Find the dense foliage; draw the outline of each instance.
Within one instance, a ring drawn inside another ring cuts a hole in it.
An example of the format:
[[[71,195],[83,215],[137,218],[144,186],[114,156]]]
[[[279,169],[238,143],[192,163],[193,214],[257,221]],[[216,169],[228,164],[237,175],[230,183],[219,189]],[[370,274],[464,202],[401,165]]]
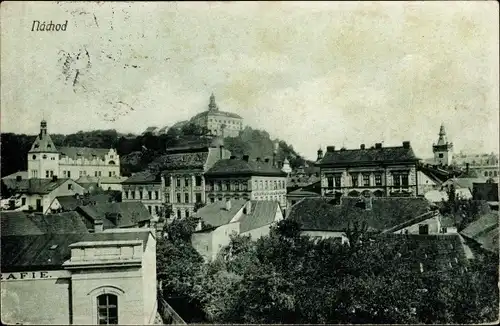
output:
[[[222,249],[215,261],[204,264],[187,239],[185,231],[193,230],[193,222],[177,222],[185,226],[172,226],[169,231],[183,236],[170,236],[159,243],[159,257],[158,274],[163,283],[164,297],[180,296],[188,298],[202,308],[205,313],[207,322],[218,323],[474,323],[496,320],[498,311],[498,257],[493,257],[472,263],[467,272],[455,268],[448,272],[432,271],[421,273],[406,266],[401,258],[411,253],[411,245],[403,241],[358,241],[361,237],[355,232],[350,233],[355,237],[349,242],[357,242],[357,246],[344,245],[331,239],[315,241],[299,234],[299,227],[294,221],[284,220],[272,229],[270,235],[255,241],[243,236],[232,236],[230,244]]]
[[[158,135],[147,133],[138,136],[121,134],[114,130],[99,130],[87,132],[80,131],[74,134],[66,135],[55,134],[51,136],[56,146],[70,146],[104,148],[116,148],[121,158],[122,175],[128,176],[132,173],[144,170],[155,158],[165,153],[165,148],[179,145],[189,141],[198,139],[207,135],[207,130],[191,123],[178,128],[170,128],[166,134]],[[1,155],[2,159],[1,174],[7,175],[27,168],[27,154],[36,137],[35,135],[30,135],[7,133],[1,133]],[[240,156],[246,154],[253,158],[260,157],[272,157],[274,146],[267,132],[253,129],[247,126],[238,137],[226,137],[225,142],[226,147],[235,155]],[[289,158],[292,168],[303,164],[304,160],[293,148],[284,141],[280,141],[277,160],[283,161],[285,157]]]

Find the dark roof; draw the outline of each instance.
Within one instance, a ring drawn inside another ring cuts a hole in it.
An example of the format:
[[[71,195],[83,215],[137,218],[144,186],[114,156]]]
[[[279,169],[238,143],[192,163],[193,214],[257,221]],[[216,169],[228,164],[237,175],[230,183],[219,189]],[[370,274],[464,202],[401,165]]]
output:
[[[208,204],[197,211],[196,214],[207,227],[211,229],[223,225],[228,224],[231,220],[241,208],[245,205],[246,201],[244,200],[231,200],[231,208],[229,211],[225,209],[226,205],[226,201],[217,201],[213,203]]]
[[[98,203],[105,203],[109,202],[110,196],[107,194],[94,194],[96,195],[84,196],[60,196],[56,197],[63,211],[71,211],[75,210],[79,206],[80,206],[94,202]]]
[[[32,145],[31,149],[30,149],[29,153],[58,153],[58,151],[49,134],[39,134]]]
[[[288,193],[287,196],[294,197],[318,197],[320,194],[317,192],[310,191],[306,190],[303,188],[299,188]]]
[[[316,165],[341,165],[364,164],[397,163],[395,162],[416,162],[418,159],[409,145],[408,148],[401,146],[399,147],[385,147],[379,148],[353,149],[349,150],[345,149],[330,151],[327,150],[324,156]]]
[[[229,175],[254,175],[275,176],[279,176],[286,177],[286,173],[277,168],[272,166],[271,163],[252,161],[247,161],[240,159],[225,159],[217,161],[217,162],[204,174],[208,176]]]
[[[392,233],[410,226],[415,224],[420,223],[431,218],[433,218],[437,217],[439,213],[436,211],[430,211],[432,212],[427,212],[416,217],[403,222],[395,226],[390,228],[383,231],[383,233]]]
[[[2,271],[53,269],[60,269],[63,263],[70,258],[71,252],[69,246],[74,243],[84,241],[102,241],[125,240],[134,240],[138,239],[143,241],[143,246],[145,247],[149,234],[149,230],[139,231],[118,233],[108,232],[87,234],[79,233],[73,233],[69,234],[65,233],[55,234],[31,235],[23,235],[1,236],[1,247],[2,251],[1,260]]]
[[[194,116],[191,120],[192,121],[199,118],[211,116],[220,116],[232,118],[242,119],[242,117],[237,114],[234,113],[216,110],[209,110],[202,112]]]
[[[61,179],[59,178],[55,180],[51,179],[31,179],[25,179],[18,181],[15,179],[1,179],[7,188],[17,193],[38,194],[47,194],[51,192],[59,187],[69,179]]]
[[[154,173],[150,171],[142,171],[133,175],[121,183],[124,184],[137,184],[156,183],[161,183],[161,178],[159,173]]]
[[[85,224],[81,215],[75,212],[67,212],[55,214],[41,215],[43,214],[30,214],[22,212],[1,212],[1,236],[26,235],[54,234],[59,233],[87,233],[87,227]]]
[[[260,227],[268,225],[274,222],[275,217],[279,206],[278,202],[272,201],[255,201],[251,200],[251,210],[250,214],[245,214],[239,219],[240,225],[240,231],[241,233],[256,229]]]
[[[119,228],[131,227],[136,225],[140,222],[148,221],[152,218],[146,207],[139,201],[129,201],[131,202],[108,203],[98,203],[94,205],[80,206],[76,209],[92,222],[96,220],[102,220],[104,229],[114,228],[118,227]],[[91,222],[86,225],[91,225]]]
[[[414,218],[429,211],[430,204],[425,198],[415,197],[393,197],[371,198],[372,203],[372,207],[369,211],[364,208],[365,199],[357,197],[342,197],[340,205],[331,204],[329,200],[324,198],[305,198],[293,206],[290,210],[288,218],[301,222],[303,230],[344,231],[347,227],[349,222],[359,221],[360,222],[366,222],[368,227],[374,230],[382,231]]]
[[[444,271],[454,269],[467,267],[469,264],[466,255],[464,246],[458,234],[423,235],[415,234],[398,234],[388,233],[375,236],[375,241],[383,241],[391,245],[394,251],[385,253],[395,255],[391,265],[405,268],[412,271],[420,271],[420,264],[422,264],[423,272],[436,271]]]
[[[157,170],[162,169],[168,170],[191,169],[203,169],[209,155],[208,147],[203,150],[198,150],[194,152],[174,153],[164,155],[155,160],[151,165],[157,166]]]
[[[74,160],[81,158],[85,158],[91,160],[98,158],[104,160],[106,155],[109,153],[110,149],[100,148],[76,147],[59,147],[59,152],[63,155],[71,158]]]
[[[2,179],[16,179],[18,176],[22,178],[23,179],[28,179],[29,177],[29,175],[27,171],[19,171],[17,172],[16,172],[6,176],[3,176]]]
[[[499,200],[498,191],[498,183],[473,183],[473,189],[472,193],[473,195],[473,199],[478,200],[494,201],[498,201]]]
[[[465,229],[459,232],[464,236],[477,242],[482,247],[486,250],[498,253],[499,221],[499,217],[498,212],[491,212],[482,216],[477,220],[468,225]]]

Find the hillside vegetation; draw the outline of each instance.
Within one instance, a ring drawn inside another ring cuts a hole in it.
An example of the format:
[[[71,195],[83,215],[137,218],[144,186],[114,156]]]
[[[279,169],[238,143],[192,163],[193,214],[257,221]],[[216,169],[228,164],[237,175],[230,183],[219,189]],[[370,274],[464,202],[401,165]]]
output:
[[[50,135],[56,146],[68,146],[106,148],[116,148],[121,158],[122,175],[128,176],[132,173],[144,170],[155,158],[165,153],[166,148],[180,145],[187,141],[195,140],[206,136],[207,130],[192,124],[186,124],[179,128],[173,127],[165,134],[157,136],[150,133],[141,135],[121,134],[114,130],[99,130],[87,132],[80,131],[76,133],[67,135],[56,134]],[[27,169],[27,154],[37,135],[30,135],[10,133],[1,133],[1,172],[2,176]],[[248,155],[252,158],[272,158],[274,146],[273,141],[267,132],[246,127],[238,137],[226,137],[225,142],[226,147],[236,156]],[[292,167],[296,167],[304,164],[304,159],[289,145],[284,141],[279,141],[277,160],[282,162],[285,157],[289,159]]]

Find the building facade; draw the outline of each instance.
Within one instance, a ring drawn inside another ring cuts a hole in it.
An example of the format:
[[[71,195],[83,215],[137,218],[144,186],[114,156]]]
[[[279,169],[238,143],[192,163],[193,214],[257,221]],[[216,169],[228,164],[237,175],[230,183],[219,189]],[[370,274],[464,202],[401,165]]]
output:
[[[122,184],[123,189],[122,196],[122,202],[138,201],[142,202],[152,216],[155,221],[156,221],[162,216],[164,191],[162,190],[161,173],[152,173],[147,171],[137,173],[126,180]]]
[[[194,212],[195,203],[206,203],[206,183],[204,175],[206,171],[212,167],[217,161],[230,157],[230,152],[224,148],[223,141],[219,138],[215,138],[208,144],[201,144],[167,149],[167,153],[161,159],[159,171],[162,170],[162,188],[164,192],[164,202],[172,207],[174,218],[182,218],[192,216]]]
[[[2,303],[2,322],[10,324],[71,325],[125,324],[133,325],[154,324],[157,316],[156,277],[156,240],[149,230],[139,230],[131,229],[89,234],[52,234],[13,236],[2,237],[2,253],[10,252],[9,256],[2,254],[2,277],[1,281]]]
[[[448,142],[445,129],[443,123],[440,128],[438,142],[433,144],[434,162],[435,164],[440,165],[447,166],[451,164],[453,159],[453,143]]]
[[[282,209],[286,209],[287,204],[286,200],[287,174],[276,167],[267,159],[262,161],[259,157],[254,161],[249,159],[249,155],[245,155],[241,160],[232,155],[229,159],[221,160],[205,173],[205,177],[207,181],[206,191],[207,195],[207,202],[212,203],[229,199],[260,200],[275,201],[279,203]]]
[[[386,196],[417,196],[417,166],[418,160],[411,147],[409,142],[405,141],[401,147],[383,147],[381,143],[377,143],[373,148],[366,148],[363,143],[359,149],[348,150],[344,148],[336,151],[334,146],[328,146],[324,157],[316,163],[320,168],[322,196],[337,196],[346,195],[355,197],[360,195],[381,197]]]
[[[210,97],[210,101],[208,106],[208,110],[201,113],[195,116],[191,119],[191,122],[208,129],[211,134],[224,137],[234,137],[238,136],[240,131],[243,130],[243,121],[242,117],[236,114],[229,112],[220,111],[215,101],[215,97],[212,93]]]
[[[53,176],[57,176],[61,178],[69,178],[75,180],[83,176],[105,177],[113,177],[120,176],[120,159],[115,149],[90,148],[80,147],[62,147],[56,148],[48,132],[47,123],[44,119],[40,125],[40,132],[28,153],[28,178],[50,178]]]
[[[495,182],[499,182],[499,161],[498,154],[493,153],[487,154],[488,153],[476,154],[468,154],[461,152],[454,157],[454,163],[459,167],[467,169],[468,168],[471,173],[473,173],[478,177],[482,177],[486,179],[492,178]]]

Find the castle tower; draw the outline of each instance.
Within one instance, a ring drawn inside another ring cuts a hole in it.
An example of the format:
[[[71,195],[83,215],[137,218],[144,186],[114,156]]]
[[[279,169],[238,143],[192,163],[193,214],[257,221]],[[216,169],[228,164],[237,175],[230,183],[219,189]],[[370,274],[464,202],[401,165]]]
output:
[[[211,111],[218,111],[218,107],[215,101],[215,97],[213,93],[212,93],[210,97],[210,101],[208,107],[210,112]]]
[[[323,157],[323,150],[320,148],[322,147],[320,147],[317,152],[317,161],[320,161]]]
[[[438,141],[437,144],[433,144],[434,161],[437,164],[446,166],[451,164],[453,156],[453,143],[449,143],[447,139],[446,132],[443,124],[441,124]]]
[[[28,153],[28,174],[29,178],[51,178],[59,175],[59,154],[48,132],[46,120],[42,120],[40,126],[40,132]]]

